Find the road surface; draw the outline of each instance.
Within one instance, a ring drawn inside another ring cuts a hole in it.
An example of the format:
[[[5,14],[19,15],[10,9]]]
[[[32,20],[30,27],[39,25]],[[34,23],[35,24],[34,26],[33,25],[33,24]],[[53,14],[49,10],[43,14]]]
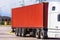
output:
[[[16,34],[12,33],[11,32],[11,26],[6,26],[0,25],[0,40],[60,40],[60,39],[40,39],[29,37],[18,37],[14,35]]]
[[[14,33],[11,33],[11,26],[3,26],[3,25],[0,25],[0,40],[40,40],[40,39],[32,38],[32,37],[17,37],[17,36],[16,37]],[[42,39],[41,40],[42,40]]]

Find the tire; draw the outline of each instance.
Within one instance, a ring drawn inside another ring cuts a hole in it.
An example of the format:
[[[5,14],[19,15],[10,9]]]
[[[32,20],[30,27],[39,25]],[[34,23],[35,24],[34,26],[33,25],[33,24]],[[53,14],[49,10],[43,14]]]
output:
[[[44,30],[41,30],[40,33],[40,39],[44,39]]]
[[[19,28],[16,28],[15,33],[16,36],[19,36]]]
[[[19,35],[21,38],[22,34],[22,28],[19,28]]]
[[[39,28],[37,31],[37,38],[40,39],[40,34],[41,30]]]
[[[23,29],[22,27],[22,35],[21,33],[22,37],[25,37],[26,36],[25,31],[24,27]]]
[[[35,38],[38,38],[38,31],[36,29]]]
[[[40,29],[38,33],[38,39],[47,39],[48,38],[47,35],[47,31],[42,30]]]

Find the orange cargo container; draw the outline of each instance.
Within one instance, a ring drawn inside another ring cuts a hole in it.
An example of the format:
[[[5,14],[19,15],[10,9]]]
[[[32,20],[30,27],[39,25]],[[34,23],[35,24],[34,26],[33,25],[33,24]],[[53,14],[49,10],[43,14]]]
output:
[[[48,3],[38,3],[40,4],[36,4],[28,6],[21,7],[17,8],[13,8],[12,11],[12,28],[39,28],[39,29],[43,28],[47,28],[47,23],[48,19],[47,21],[48,17]]]
[[[43,26],[44,22],[43,21],[45,20],[43,19],[44,18],[44,15],[47,15],[47,13],[44,11],[48,9],[42,8],[45,7],[44,5],[45,5],[44,3],[36,4],[35,5],[25,6],[26,7],[14,8],[14,9],[12,9],[12,27],[39,28],[43,27],[44,25]],[[46,5],[47,6],[47,5]],[[47,7],[46,8],[47,8]],[[47,23],[47,22],[46,22]]]

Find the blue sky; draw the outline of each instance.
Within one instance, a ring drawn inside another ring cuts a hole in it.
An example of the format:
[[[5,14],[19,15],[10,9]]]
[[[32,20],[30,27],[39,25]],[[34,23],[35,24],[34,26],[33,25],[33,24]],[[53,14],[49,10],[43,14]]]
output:
[[[11,18],[11,9],[10,11],[11,8],[10,3],[11,5],[11,1],[9,0],[0,0],[0,15],[5,16],[10,16]]]
[[[11,9],[16,7],[20,7],[24,5],[27,5],[32,4],[39,1],[40,0],[24,0],[24,2],[23,4],[23,0],[0,0],[0,15],[4,16],[8,16],[11,17]],[[53,1],[60,1],[60,0],[46,0],[50,2]]]

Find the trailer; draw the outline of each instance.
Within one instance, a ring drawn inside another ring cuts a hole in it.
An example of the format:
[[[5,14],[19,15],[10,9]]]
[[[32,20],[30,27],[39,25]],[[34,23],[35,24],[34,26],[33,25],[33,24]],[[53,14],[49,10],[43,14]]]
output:
[[[42,38],[60,38],[60,11],[59,6],[60,8],[60,3],[58,2],[48,2],[50,3],[46,2],[42,2],[40,3],[28,6],[21,7],[17,8],[13,8],[12,11],[12,28],[15,28],[15,32],[16,36],[26,36],[28,34],[32,35],[33,37]]]

